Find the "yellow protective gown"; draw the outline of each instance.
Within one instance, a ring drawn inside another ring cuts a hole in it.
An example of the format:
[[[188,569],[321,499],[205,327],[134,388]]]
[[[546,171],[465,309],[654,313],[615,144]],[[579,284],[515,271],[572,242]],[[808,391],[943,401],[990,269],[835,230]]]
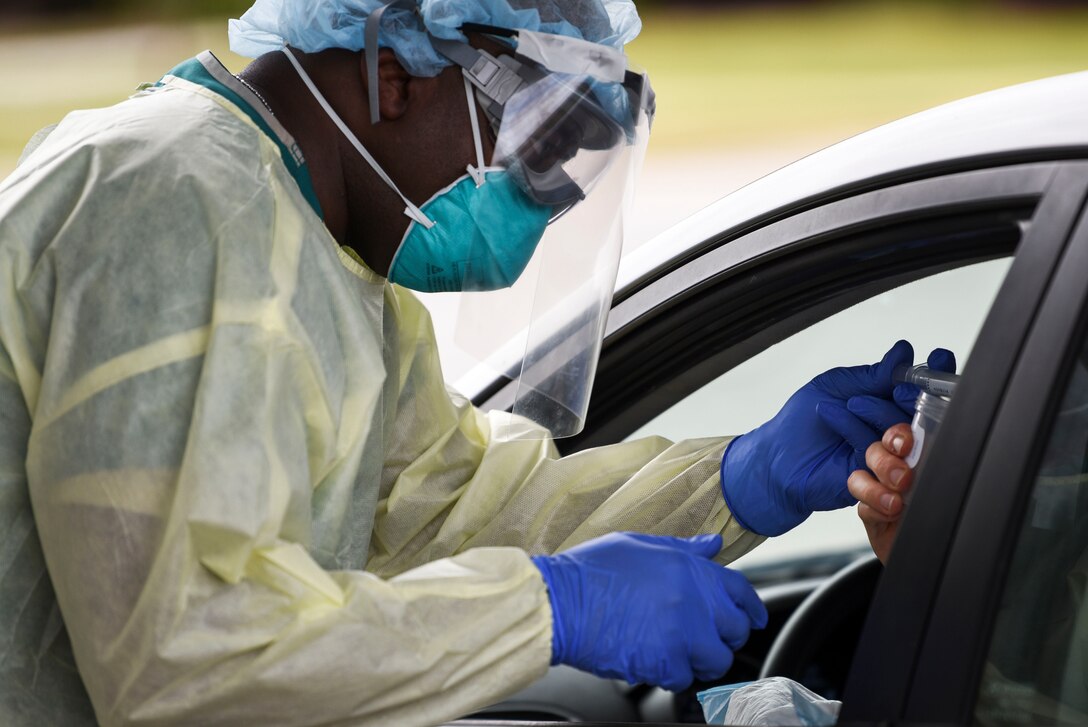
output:
[[[209,53],[114,108],[69,114],[0,187],[0,724],[108,724],[434,724],[473,711],[543,675],[551,652],[551,615],[545,586],[527,554],[552,552],[616,529],[676,535],[723,532],[725,562],[759,542],[732,520],[720,493],[717,469],[726,439],[672,443],[655,437],[559,458],[551,442],[492,442],[488,416],[444,386],[430,320],[418,299],[366,269],[340,248],[320,221],[301,157],[287,133]]]

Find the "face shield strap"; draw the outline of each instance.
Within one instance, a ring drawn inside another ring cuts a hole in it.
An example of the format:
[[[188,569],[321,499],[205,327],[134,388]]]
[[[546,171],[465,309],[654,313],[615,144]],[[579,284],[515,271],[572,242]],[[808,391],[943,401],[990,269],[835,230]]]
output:
[[[405,196],[351,131],[327,101],[317,88],[289,48],[283,46],[282,51],[287,57],[315,99],[333,122],[387,186],[391,188],[407,205],[403,213],[411,219],[429,229],[434,226],[435,222],[431,220]]]
[[[484,171],[485,161],[483,152],[479,121],[476,106],[474,89],[466,73],[463,69],[463,78],[470,117],[477,162],[477,166],[468,165],[466,169],[478,188],[484,184],[485,178]]]
[[[368,15],[365,24],[364,44],[367,67],[368,85],[368,100],[372,124],[377,124],[380,120],[380,113],[378,87],[378,45],[381,20],[386,10],[392,7],[399,7],[412,10],[416,10],[416,4],[410,0],[392,0],[373,11]]]

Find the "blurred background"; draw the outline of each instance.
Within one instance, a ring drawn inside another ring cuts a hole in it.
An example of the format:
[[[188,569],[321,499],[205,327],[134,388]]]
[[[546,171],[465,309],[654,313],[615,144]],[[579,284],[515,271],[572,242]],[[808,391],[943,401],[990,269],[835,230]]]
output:
[[[633,247],[724,194],[799,157],[871,127],[956,98],[1023,81],[1088,68],[1088,1],[1000,0],[873,0],[837,1],[644,0],[639,3],[645,29],[628,51],[650,73],[658,96],[658,116],[647,157],[636,222],[627,244]],[[227,49],[226,20],[247,10],[247,0],[0,0],[0,179],[13,169],[24,144],[36,130],[59,119],[69,110],[110,104],[125,97],[141,82],[155,80],[180,61],[210,47],[233,72],[247,63]]]

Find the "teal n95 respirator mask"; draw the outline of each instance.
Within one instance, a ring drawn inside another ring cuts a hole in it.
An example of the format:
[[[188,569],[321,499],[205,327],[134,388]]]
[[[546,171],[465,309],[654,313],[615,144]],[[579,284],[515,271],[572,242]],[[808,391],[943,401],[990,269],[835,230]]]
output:
[[[390,281],[420,292],[433,293],[469,291],[494,291],[512,286],[525,270],[554,213],[554,207],[530,199],[507,168],[485,166],[479,119],[472,87],[466,73],[465,88],[476,156],[476,166],[469,164],[464,175],[431,197],[421,208],[422,213],[435,223],[429,226],[413,219],[394,255],[388,275]]]
[[[391,282],[422,292],[490,291],[511,287],[524,271],[544,233],[551,216],[551,209],[530,200],[514,182],[507,169],[482,169],[482,182],[477,187],[475,175],[467,175],[438,193],[422,206],[423,213],[437,222],[429,228],[412,221],[394,256],[387,276]]]

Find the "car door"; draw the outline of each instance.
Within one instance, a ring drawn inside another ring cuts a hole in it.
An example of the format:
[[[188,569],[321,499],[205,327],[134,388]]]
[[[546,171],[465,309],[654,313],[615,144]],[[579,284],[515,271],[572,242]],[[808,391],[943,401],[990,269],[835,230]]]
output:
[[[1083,643],[1069,644],[1075,631],[1061,621],[1077,620],[1080,603],[1067,603],[1087,525],[1080,519],[1088,427],[1079,418],[1085,400],[1085,312],[1088,305],[1088,222],[1083,213],[1088,187],[1088,165],[1072,162],[1058,170],[1040,204],[984,328],[936,444],[921,465],[914,499],[872,606],[847,685],[843,721],[963,724],[1007,724],[1083,722],[1088,707],[1062,702],[1070,693],[1052,685],[1084,676],[1061,662]],[[1022,719],[1007,706],[1017,704],[1016,694],[1026,694],[1018,703],[1054,707]],[[1062,654],[1061,660],[1044,658],[1044,653]]]
[[[992,294],[953,293],[934,304],[925,294],[927,283],[1011,257],[1034,226],[1038,207],[1064,166],[1056,161],[989,167],[981,160],[969,171],[941,174],[939,169],[902,184],[843,190],[833,198],[782,210],[756,229],[729,231],[692,247],[690,252],[618,297],[611,316],[585,432],[579,437],[558,442],[565,453],[639,434],[663,434],[677,438],[699,432],[652,430],[653,426],[687,404],[689,411],[703,411],[708,433],[738,433],[739,420],[724,415],[737,407],[715,393],[715,385],[753,362],[760,368],[760,355],[781,348],[824,323],[850,315],[867,305],[876,312],[833,334],[823,354],[835,364],[875,361],[911,321],[916,330],[937,329],[944,319],[974,300],[980,322],[990,307]],[[810,346],[788,356],[806,379],[826,368]],[[511,389],[499,387],[477,402],[485,407],[504,407]],[[844,340],[857,338],[877,354],[860,357]],[[775,398],[796,388],[792,382],[761,398],[777,409]],[[988,277],[997,285],[1005,278],[1004,267]],[[694,418],[685,414],[672,419],[690,423]],[[748,416],[753,425],[762,421],[757,414]],[[758,671],[758,663],[747,663],[747,669]]]

